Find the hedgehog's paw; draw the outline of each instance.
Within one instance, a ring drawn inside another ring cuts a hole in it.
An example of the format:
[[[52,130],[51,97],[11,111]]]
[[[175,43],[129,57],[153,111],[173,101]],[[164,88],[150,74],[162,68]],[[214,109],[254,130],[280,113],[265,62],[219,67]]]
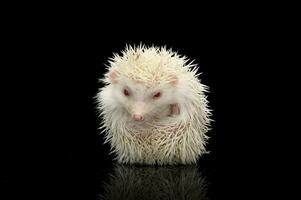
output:
[[[171,104],[171,115],[179,115],[180,114],[180,110],[178,104]]]

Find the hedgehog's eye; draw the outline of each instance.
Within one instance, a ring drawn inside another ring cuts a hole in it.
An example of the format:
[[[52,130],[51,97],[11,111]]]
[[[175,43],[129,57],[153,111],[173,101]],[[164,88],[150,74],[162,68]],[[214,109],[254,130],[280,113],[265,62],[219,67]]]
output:
[[[125,96],[129,96],[130,94],[128,90],[126,89],[124,89],[123,92]]]
[[[159,98],[161,96],[161,92],[157,92],[153,97],[154,98]]]

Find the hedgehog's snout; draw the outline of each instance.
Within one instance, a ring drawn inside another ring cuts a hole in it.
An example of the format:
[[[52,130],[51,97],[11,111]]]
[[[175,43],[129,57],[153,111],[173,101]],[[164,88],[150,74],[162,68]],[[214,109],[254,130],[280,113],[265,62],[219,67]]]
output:
[[[133,117],[134,120],[137,121],[144,121],[144,116],[139,114],[134,114]]]
[[[149,107],[147,103],[143,102],[135,102],[131,107],[131,116],[134,121],[141,122],[145,121],[146,116],[149,111]]]

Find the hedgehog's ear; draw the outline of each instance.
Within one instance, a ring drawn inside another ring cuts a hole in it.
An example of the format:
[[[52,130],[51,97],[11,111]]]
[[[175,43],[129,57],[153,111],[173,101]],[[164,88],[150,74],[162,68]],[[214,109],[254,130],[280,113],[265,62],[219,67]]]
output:
[[[175,75],[171,75],[169,82],[170,84],[174,86],[177,85],[178,81],[178,77]]]
[[[109,79],[112,84],[114,84],[118,83],[117,79],[118,75],[115,69],[113,69],[109,71],[108,76]]]

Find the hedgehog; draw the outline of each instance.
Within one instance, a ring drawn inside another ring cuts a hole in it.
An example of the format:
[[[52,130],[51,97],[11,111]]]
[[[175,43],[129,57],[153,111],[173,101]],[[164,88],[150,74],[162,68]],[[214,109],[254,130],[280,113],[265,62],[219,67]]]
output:
[[[110,143],[111,149],[111,153],[115,155],[114,159],[119,163],[124,164],[163,165],[196,164],[202,154],[208,153],[206,146],[209,138],[207,134],[210,129],[211,115],[207,99],[208,87],[200,82],[199,74],[199,67],[195,62],[165,46],[161,47],[153,46],[149,47],[141,44],[138,46],[133,46],[127,45],[125,49],[118,54],[114,53],[105,65],[107,70],[104,76],[99,79],[103,84],[96,96],[98,115],[102,120],[100,126],[101,133],[104,133],[105,143]]]

